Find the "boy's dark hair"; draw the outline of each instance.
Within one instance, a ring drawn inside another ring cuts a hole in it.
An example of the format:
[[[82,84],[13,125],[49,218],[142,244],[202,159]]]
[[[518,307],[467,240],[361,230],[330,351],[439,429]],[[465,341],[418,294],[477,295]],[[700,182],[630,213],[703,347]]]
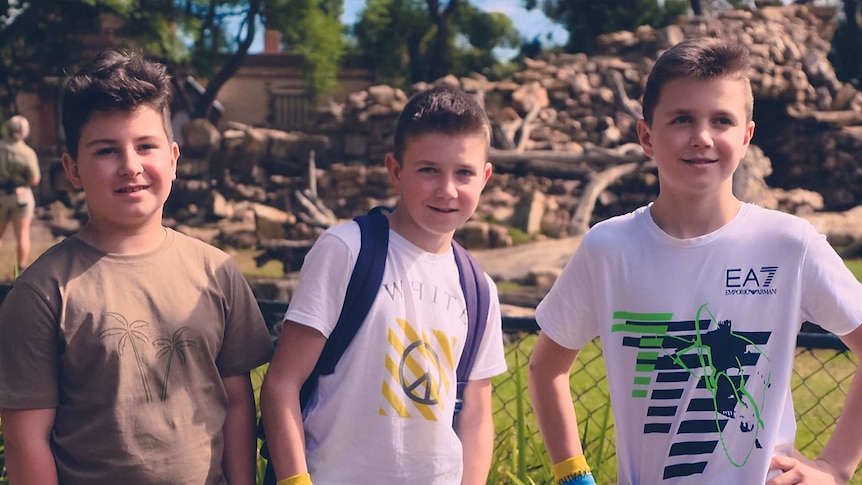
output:
[[[664,86],[670,81],[678,79],[708,80],[721,78],[743,80],[745,85],[746,107],[747,122],[752,120],[754,103],[750,80],[748,76],[750,68],[749,52],[743,45],[714,38],[695,38],[682,41],[664,52],[655,63],[648,77],[643,97],[643,116],[647,124],[651,125],[655,108]]]
[[[172,95],[170,77],[165,66],[159,63],[148,61],[133,53],[110,50],[98,54],[93,61],[84,66],[74,74],[68,77],[64,85],[62,97],[62,124],[65,132],[67,153],[73,158],[77,158],[78,145],[83,127],[90,119],[94,112],[111,111],[131,112],[142,105],[148,106],[161,114],[166,135],[169,141],[173,141],[169,103]]]
[[[452,135],[475,134],[484,136],[490,144],[490,123],[486,113],[475,97],[459,89],[446,86],[439,86],[417,93],[407,102],[398,119],[394,143],[394,154],[397,161],[402,162],[408,138],[430,133],[440,133]]]

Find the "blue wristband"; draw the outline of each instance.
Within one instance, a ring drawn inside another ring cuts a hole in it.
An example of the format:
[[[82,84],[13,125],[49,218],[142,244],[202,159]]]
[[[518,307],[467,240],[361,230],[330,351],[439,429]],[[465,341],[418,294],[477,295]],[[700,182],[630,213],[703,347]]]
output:
[[[589,472],[583,475],[575,476],[571,476],[557,482],[557,485],[597,485],[591,473]]]

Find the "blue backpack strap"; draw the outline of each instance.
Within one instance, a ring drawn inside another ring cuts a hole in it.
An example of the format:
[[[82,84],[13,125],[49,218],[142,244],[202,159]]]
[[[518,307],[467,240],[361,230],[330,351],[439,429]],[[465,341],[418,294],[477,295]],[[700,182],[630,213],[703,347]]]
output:
[[[455,415],[459,413],[462,406],[463,392],[476,359],[483,335],[486,327],[490,304],[490,289],[484,272],[475,259],[459,244],[453,240],[452,245],[456,264],[458,268],[461,287],[464,295],[468,320],[468,325],[464,348],[456,372],[457,383],[456,394]]]
[[[321,375],[329,375],[333,373],[336,365],[358,331],[376,298],[384,272],[388,250],[389,228],[387,217],[379,211],[373,211],[366,215],[357,216],[354,220],[360,227],[361,235],[361,244],[357,259],[347,287],[342,309],[336,324],[325,345],[312,373],[303,385],[300,395],[301,406],[306,404]]]

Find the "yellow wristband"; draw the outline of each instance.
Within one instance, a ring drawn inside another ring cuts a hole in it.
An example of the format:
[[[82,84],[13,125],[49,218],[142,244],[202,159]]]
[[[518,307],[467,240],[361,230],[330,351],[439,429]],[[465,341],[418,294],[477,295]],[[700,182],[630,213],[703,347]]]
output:
[[[303,473],[279,480],[276,483],[276,485],[313,485],[309,473]]]
[[[552,466],[552,471],[556,481],[559,482],[571,477],[581,476],[591,472],[584,455],[578,455],[580,456],[571,457],[561,462],[557,463]]]

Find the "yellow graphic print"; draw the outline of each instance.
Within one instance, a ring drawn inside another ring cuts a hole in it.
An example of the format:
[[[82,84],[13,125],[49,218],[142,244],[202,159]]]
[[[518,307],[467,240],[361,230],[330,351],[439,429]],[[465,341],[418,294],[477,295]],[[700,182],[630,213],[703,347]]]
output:
[[[455,339],[447,336],[444,332],[436,330],[429,335],[425,332],[418,333],[406,320],[396,319],[398,326],[388,330],[389,351],[385,357],[386,378],[382,384],[382,392],[386,405],[379,408],[380,415],[395,415],[405,418],[419,416],[431,421],[436,421],[447,414],[442,396],[449,392],[452,385],[449,374],[453,372],[455,360],[454,351]]]

